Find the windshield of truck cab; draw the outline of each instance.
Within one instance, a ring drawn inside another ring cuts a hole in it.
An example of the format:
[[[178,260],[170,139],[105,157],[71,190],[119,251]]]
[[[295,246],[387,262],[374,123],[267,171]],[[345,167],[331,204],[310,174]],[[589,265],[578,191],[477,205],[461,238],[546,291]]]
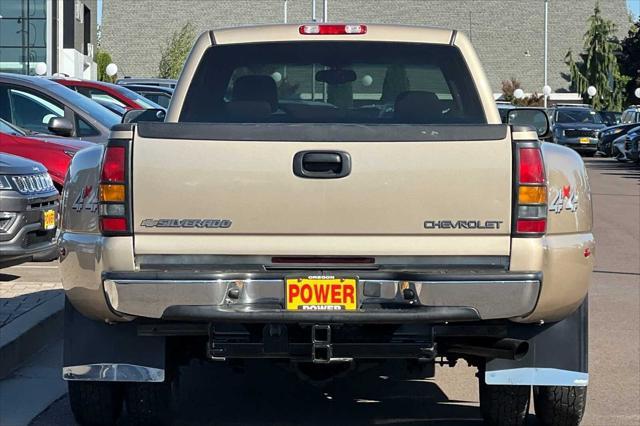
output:
[[[602,123],[602,119],[600,115],[594,111],[589,109],[576,109],[574,110],[558,110],[556,118],[556,123],[579,123],[600,124]]]
[[[458,49],[453,46],[401,43],[365,42],[316,42],[307,42],[246,44],[215,46],[208,49],[199,65],[187,93],[180,117],[181,122],[238,123],[323,123],[418,124],[487,124],[480,100],[469,71]]]

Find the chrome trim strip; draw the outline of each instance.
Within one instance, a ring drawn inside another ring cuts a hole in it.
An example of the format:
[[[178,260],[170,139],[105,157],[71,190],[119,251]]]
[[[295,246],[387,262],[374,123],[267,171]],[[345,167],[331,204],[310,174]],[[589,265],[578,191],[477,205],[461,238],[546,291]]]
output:
[[[519,368],[502,370],[490,371],[485,372],[485,382],[490,385],[529,385],[552,386],[588,386],[589,374],[584,372],[580,372],[551,368],[538,368],[530,367],[528,368]]]
[[[151,318],[161,318],[166,309],[172,306],[201,306],[224,307],[232,311],[236,307],[245,309],[249,306],[258,311],[262,309],[285,309],[284,281],[280,279],[212,279],[208,280],[196,279],[173,280],[167,279],[106,279],[103,284],[106,297],[113,310],[121,314]],[[540,280],[501,280],[483,281],[461,280],[439,281],[416,281],[360,279],[358,287],[358,301],[362,310],[366,310],[366,304],[392,303],[401,306],[471,307],[477,311],[481,319],[511,318],[526,315],[534,309],[540,290]],[[403,293],[404,288],[413,288],[415,296],[413,300],[405,300]]]
[[[102,363],[98,364],[93,364],[70,366],[63,367],[62,378],[69,381],[97,381],[120,382],[163,382],[165,377],[165,371],[162,369],[130,364],[110,363]]]
[[[375,263],[341,263],[337,264],[328,262],[308,263],[272,263],[273,256],[255,255],[163,255],[149,254],[136,256],[136,263],[141,270],[192,269],[197,265],[201,270],[210,271],[249,270],[262,271],[274,269],[306,269],[310,270],[339,269],[373,269],[383,271],[388,270],[393,271],[401,269],[418,270],[448,269],[466,267],[471,270],[483,269],[500,271],[509,269],[509,256],[329,256],[343,259],[369,257],[374,258]],[[294,259],[298,256],[284,256]],[[304,258],[313,256],[300,256]]]
[[[131,130],[115,130],[110,132],[109,139],[129,139],[129,140],[133,138],[133,131]]]

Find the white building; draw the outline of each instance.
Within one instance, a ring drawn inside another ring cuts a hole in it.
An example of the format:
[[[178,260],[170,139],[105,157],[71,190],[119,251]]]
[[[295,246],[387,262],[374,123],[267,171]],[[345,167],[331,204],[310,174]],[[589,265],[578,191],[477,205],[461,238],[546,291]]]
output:
[[[0,72],[8,72],[26,74],[35,74],[36,63],[44,62],[47,66],[47,75],[62,73],[79,78],[96,79],[97,67],[93,57],[97,38],[97,0],[0,0]]]

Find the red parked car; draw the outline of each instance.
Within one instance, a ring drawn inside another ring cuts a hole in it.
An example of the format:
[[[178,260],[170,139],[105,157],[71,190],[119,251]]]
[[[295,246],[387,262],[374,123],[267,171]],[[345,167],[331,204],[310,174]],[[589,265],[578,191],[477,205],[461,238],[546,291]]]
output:
[[[163,107],[154,102],[131,90],[119,85],[98,81],[69,78],[54,78],[53,81],[72,89],[94,100],[98,100],[110,102],[123,107],[127,110],[136,109],[164,109]]]
[[[43,164],[47,169],[58,191],[62,188],[67,170],[72,158],[78,150],[96,145],[90,142],[70,138],[30,132],[19,128],[5,121],[0,118],[0,152],[15,155],[33,160]]]

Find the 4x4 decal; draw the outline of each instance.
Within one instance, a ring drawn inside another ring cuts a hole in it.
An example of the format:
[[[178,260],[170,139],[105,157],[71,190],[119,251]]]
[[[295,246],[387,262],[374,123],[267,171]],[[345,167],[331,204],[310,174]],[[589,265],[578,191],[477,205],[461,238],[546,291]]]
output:
[[[83,189],[78,195],[74,201],[72,205],[72,209],[77,212],[85,210],[92,212],[96,212],[98,205],[97,195],[97,191],[94,191],[92,186],[87,185]]]
[[[549,206],[549,210],[554,212],[557,214],[561,213],[564,209],[575,213],[578,208],[578,197],[574,187],[573,191],[570,185],[566,185],[559,189],[551,189],[551,191],[556,191],[556,195],[552,197],[552,201]]]

